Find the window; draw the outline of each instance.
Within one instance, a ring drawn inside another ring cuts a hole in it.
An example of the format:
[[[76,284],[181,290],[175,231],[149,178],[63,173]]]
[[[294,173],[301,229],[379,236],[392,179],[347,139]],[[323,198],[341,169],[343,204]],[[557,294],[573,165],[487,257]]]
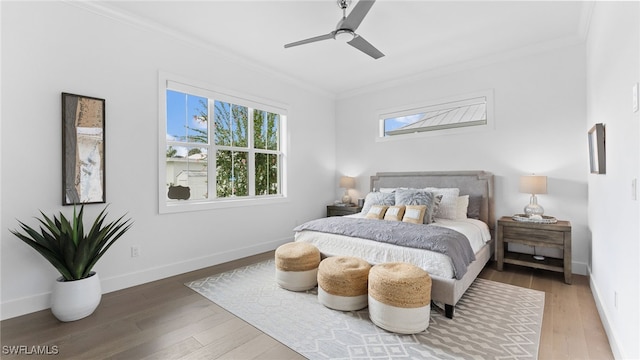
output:
[[[491,91],[486,91],[482,93],[458,96],[421,105],[409,107],[409,109],[396,109],[380,113],[380,138],[389,138],[410,135],[433,135],[483,129],[493,126],[492,121],[492,108],[493,100]]]
[[[186,81],[169,80],[169,76],[161,74],[160,104],[161,139],[160,160],[160,212],[168,212],[231,206],[252,205],[285,198],[285,156],[283,138],[286,119],[286,109],[268,102],[211,90],[207,86],[186,84]]]

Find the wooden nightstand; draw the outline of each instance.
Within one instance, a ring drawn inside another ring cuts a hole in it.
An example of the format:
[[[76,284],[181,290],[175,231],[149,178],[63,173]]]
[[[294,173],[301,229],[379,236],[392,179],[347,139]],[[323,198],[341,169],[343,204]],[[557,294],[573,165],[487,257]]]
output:
[[[503,217],[498,220],[497,237],[497,270],[502,271],[504,263],[507,263],[560,272],[564,272],[565,283],[571,284],[571,222],[558,220],[555,224],[546,224],[516,221],[509,217]],[[541,261],[533,259],[533,255],[511,252],[507,250],[507,243],[517,243],[531,246],[542,247],[557,248],[563,250],[563,259],[559,259],[546,257]]]
[[[356,205],[348,206],[344,206],[328,205],[327,208],[327,217],[336,216],[341,216],[355,214],[361,212],[362,208],[363,207],[355,206]]]

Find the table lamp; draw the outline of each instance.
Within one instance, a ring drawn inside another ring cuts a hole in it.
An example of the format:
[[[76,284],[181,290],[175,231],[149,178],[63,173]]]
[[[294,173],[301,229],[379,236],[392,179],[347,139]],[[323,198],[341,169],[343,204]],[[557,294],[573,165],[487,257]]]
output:
[[[544,210],[537,202],[536,194],[547,194],[547,176],[531,175],[527,175],[520,177],[519,192],[531,194],[530,203],[524,207],[524,212],[527,217],[536,216],[542,217]]]
[[[344,204],[348,204],[351,202],[351,198],[348,193],[349,189],[351,189],[355,187],[355,178],[346,176],[342,176],[340,179],[339,183],[339,187],[344,188],[345,188],[345,193],[343,197],[342,196],[342,201]]]

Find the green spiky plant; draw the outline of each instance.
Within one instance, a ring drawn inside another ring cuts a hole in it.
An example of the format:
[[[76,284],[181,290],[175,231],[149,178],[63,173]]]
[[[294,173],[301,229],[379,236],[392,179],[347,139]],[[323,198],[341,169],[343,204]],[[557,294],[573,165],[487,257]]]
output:
[[[94,221],[89,232],[85,234],[83,223],[84,204],[77,213],[75,205],[72,217],[69,221],[60,211],[59,218],[54,215],[52,220],[41,211],[42,218],[37,218],[41,224],[40,233],[36,230],[20,221],[18,221],[24,233],[14,230],[9,230],[16,236],[39,253],[57,269],[65,281],[79,280],[90,276],[91,270],[97,262],[104,254],[132,225],[132,219],[124,219],[124,215],[112,222],[104,224],[107,214],[107,206],[101,211]]]

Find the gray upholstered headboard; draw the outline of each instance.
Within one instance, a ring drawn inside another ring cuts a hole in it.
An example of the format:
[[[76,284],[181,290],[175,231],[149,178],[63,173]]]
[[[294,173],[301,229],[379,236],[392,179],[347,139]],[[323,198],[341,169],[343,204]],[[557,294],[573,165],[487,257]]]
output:
[[[378,173],[370,178],[370,190],[375,191],[381,188],[395,188],[399,187],[416,188],[432,187],[447,188],[460,188],[460,195],[470,195],[470,197],[479,197],[481,202],[479,219],[483,221],[493,230],[496,223],[494,208],[494,178],[493,174],[485,171],[443,171],[441,172],[384,172]]]

